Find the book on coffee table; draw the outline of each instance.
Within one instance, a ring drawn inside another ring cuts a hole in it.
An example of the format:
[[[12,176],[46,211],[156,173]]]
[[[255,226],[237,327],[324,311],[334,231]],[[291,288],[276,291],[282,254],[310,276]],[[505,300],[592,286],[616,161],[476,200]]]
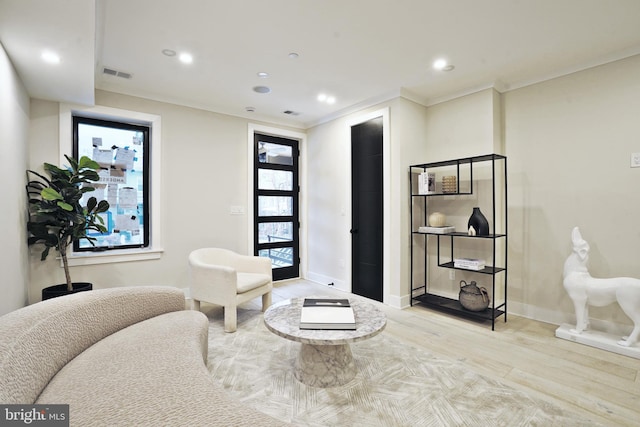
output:
[[[348,299],[314,298],[305,298],[301,312],[300,329],[316,329],[339,330],[355,330],[356,326],[354,313]]]

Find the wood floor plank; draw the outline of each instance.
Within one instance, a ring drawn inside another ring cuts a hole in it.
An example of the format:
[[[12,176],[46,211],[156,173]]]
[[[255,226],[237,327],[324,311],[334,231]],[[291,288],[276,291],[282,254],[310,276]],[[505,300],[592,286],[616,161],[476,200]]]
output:
[[[594,421],[607,426],[638,426],[638,414],[637,410],[621,407],[614,401],[598,399],[590,395],[587,390],[580,391],[573,387],[554,380],[544,379],[532,373],[514,370],[509,378],[515,383],[526,387],[526,391],[568,410],[572,410],[584,416],[589,415]]]

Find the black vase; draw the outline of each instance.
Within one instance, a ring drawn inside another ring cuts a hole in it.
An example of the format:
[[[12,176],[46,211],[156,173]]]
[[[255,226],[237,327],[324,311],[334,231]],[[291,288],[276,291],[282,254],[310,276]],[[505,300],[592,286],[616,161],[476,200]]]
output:
[[[84,291],[92,291],[92,283],[84,282],[74,282],[72,284],[73,290],[69,291],[66,283],[52,286],[42,289],[42,300],[44,300]]]
[[[469,219],[468,223],[467,228],[473,227],[476,235],[489,235],[489,225],[487,220],[478,207],[474,207],[472,214]]]

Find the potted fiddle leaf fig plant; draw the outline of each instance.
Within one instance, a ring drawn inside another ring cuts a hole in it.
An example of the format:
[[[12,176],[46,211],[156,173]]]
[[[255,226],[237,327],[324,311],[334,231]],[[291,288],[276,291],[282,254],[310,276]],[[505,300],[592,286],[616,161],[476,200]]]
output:
[[[96,189],[90,184],[99,180],[98,171],[100,167],[98,163],[88,157],[84,156],[77,160],[65,155],[70,167],[65,170],[46,162],[43,166],[49,177],[32,170],[27,170],[28,180],[26,187],[28,197],[29,217],[26,227],[29,233],[28,244],[43,244],[44,248],[41,254],[41,261],[45,260],[53,247],[60,255],[64,269],[66,283],[45,288],[42,292],[42,300],[75,292],[92,289],[92,283],[73,283],[70,276],[67,254],[75,241],[86,239],[93,245],[96,239],[88,233],[92,231],[102,233],[108,231],[100,214],[109,210],[109,203],[105,200],[98,201],[94,196],[87,198],[86,206],[82,205],[83,195]]]

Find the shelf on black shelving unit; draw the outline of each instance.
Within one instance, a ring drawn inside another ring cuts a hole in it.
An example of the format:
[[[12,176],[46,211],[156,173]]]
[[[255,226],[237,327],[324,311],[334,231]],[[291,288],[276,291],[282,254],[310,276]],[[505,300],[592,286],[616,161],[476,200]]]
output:
[[[486,154],[488,155],[483,155],[471,157],[435,162],[413,165],[410,166],[413,168],[417,168],[424,169],[455,165],[460,164],[475,163],[488,161],[493,160],[506,160],[505,156],[497,154]]]
[[[476,312],[464,309],[458,300],[440,296],[438,295],[426,293],[422,295],[412,298],[427,306],[443,311],[453,313],[475,319],[488,320],[494,320],[504,314],[503,310],[488,308],[482,311]]]
[[[504,237],[507,235],[503,234],[498,234],[476,235],[470,235],[466,232],[455,232],[446,234],[448,236],[460,237],[471,238],[478,238],[491,239],[495,238]]]
[[[505,237],[505,234],[500,234],[478,235],[469,235],[464,232],[440,233],[426,233],[418,231],[413,231],[412,234],[425,234],[438,236],[457,237],[474,238],[487,239],[491,239]]]
[[[438,264],[439,267],[441,267],[459,270],[478,273],[485,274],[494,274],[506,270],[503,268],[490,266],[486,266],[484,269],[478,270],[468,269],[456,267],[454,266],[454,262],[448,262],[446,263]]]
[[[472,195],[474,191],[470,191],[466,192],[461,192],[441,193],[420,194],[412,194],[412,197],[421,197],[442,196],[446,196],[467,195]]]

